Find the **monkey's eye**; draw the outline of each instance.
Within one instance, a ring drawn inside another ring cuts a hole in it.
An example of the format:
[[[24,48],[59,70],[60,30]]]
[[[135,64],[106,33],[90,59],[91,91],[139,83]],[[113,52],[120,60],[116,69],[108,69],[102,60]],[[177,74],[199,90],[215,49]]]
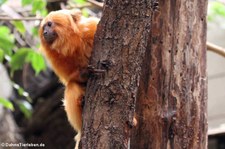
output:
[[[47,26],[51,27],[52,26],[52,22],[50,21],[48,21],[47,24]]]

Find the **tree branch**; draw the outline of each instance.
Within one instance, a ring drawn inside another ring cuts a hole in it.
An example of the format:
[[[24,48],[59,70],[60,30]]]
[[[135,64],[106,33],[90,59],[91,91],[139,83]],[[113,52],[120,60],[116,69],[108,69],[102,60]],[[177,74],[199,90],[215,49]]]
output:
[[[41,20],[44,18],[40,17],[24,17],[18,18],[4,17],[0,17],[0,21],[30,21]]]
[[[98,7],[102,8],[103,7],[103,3],[92,0],[87,0],[88,2]]]
[[[224,57],[225,57],[225,49],[221,47],[216,45],[209,42],[207,42],[207,48],[208,50],[216,53]]]

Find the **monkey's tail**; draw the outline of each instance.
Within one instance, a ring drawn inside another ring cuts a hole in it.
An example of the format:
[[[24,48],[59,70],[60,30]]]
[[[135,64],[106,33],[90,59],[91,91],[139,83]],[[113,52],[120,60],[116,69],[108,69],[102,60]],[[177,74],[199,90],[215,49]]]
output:
[[[74,82],[69,82],[66,86],[66,87],[64,95],[64,100],[65,110],[69,121],[74,128],[78,133],[81,131],[82,123],[82,115],[81,117],[82,109],[81,104],[84,93],[84,89],[78,84]]]

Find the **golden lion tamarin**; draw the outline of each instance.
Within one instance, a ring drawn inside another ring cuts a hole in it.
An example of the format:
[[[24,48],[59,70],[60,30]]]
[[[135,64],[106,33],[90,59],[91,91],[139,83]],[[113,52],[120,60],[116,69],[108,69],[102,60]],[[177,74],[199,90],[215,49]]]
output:
[[[65,110],[67,114],[68,119],[71,124],[77,132],[77,134],[75,138],[76,142],[76,149],[77,149],[80,141],[81,133],[82,121],[81,110],[81,101],[85,91],[85,84],[87,80],[87,75],[84,75],[87,69],[93,45],[93,41],[99,19],[95,18],[86,18],[82,17],[80,11],[64,10],[60,10],[58,11],[52,12],[44,18],[41,24],[39,31],[41,42],[41,50],[45,55],[50,62],[54,71],[65,86],[64,100]]]

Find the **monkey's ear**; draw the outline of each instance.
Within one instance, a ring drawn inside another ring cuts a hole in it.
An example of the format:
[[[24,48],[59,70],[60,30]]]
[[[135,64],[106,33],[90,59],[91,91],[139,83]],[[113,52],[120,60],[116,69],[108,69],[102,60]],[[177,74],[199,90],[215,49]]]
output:
[[[72,11],[70,12],[72,17],[75,23],[76,22],[80,20],[82,15],[81,11],[77,9],[72,9],[74,10],[70,10]]]

